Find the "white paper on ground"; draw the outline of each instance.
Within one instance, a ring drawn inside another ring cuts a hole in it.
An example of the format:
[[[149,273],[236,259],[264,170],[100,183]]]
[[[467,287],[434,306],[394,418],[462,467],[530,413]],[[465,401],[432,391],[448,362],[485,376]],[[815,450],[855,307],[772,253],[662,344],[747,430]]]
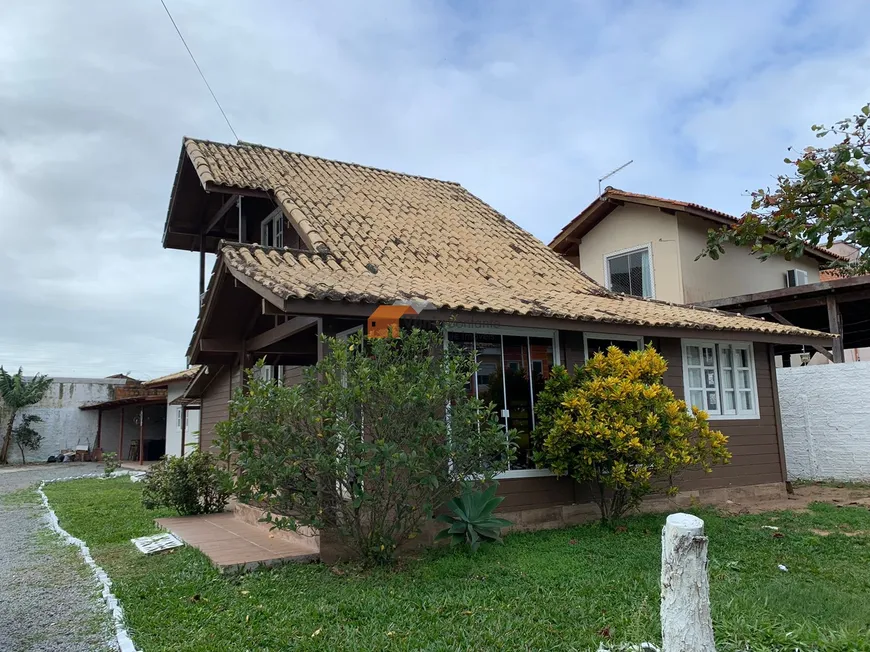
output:
[[[170,533],[159,534],[131,539],[131,541],[139,551],[145,554],[151,554],[183,546],[183,542],[174,535]]]

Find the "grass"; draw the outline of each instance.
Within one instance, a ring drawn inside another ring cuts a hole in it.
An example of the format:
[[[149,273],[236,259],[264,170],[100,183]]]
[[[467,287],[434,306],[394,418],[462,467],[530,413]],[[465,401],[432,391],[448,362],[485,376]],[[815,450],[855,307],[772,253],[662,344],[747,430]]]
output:
[[[148,558],[136,552],[128,539],[156,532],[152,519],[165,514],[145,511],[140,504],[140,486],[121,478],[107,481],[83,480],[46,486],[46,490],[64,528],[86,541],[113,580],[137,646],[150,652],[169,650],[593,650],[609,635],[611,643],[660,640],[658,616],[661,514],[628,518],[617,532],[593,524],[565,530],[507,536],[505,545],[482,548],[476,556],[440,548],[398,569],[338,574],[321,565],[290,566],[233,577],[219,575],[199,552],[187,548]],[[863,508],[816,505],[807,513],[783,512],[727,518],[711,511],[696,511],[707,523],[714,625],[719,650],[870,650],[870,535],[846,536],[845,532],[870,532],[870,512]],[[830,532],[824,537],[811,530]]]

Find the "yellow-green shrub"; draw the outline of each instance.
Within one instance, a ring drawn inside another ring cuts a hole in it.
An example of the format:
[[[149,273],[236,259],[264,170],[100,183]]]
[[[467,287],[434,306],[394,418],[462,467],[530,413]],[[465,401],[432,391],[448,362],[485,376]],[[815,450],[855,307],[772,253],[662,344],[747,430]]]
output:
[[[550,467],[556,475],[567,476],[590,487],[605,522],[617,518],[641,502],[659,480],[671,492],[677,492],[673,475],[690,467],[699,467],[709,472],[714,464],[728,462],[727,437],[709,426],[707,414],[696,408],[688,410],[685,401],[677,399],[671,390],[661,382],[668,363],[649,345],[645,350],[626,353],[615,347],[596,355],[571,378],[564,369],[555,369],[537,403],[541,424],[536,433],[541,447],[537,457],[539,464]]]

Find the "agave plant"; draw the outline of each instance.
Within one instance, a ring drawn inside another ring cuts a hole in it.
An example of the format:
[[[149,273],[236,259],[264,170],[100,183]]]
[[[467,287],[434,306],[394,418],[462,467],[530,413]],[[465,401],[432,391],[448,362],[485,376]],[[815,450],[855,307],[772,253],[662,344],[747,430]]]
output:
[[[445,523],[449,526],[436,535],[435,540],[450,538],[451,547],[467,543],[473,552],[477,550],[482,542],[493,542],[502,543],[500,529],[512,525],[510,521],[492,516],[494,510],[505,498],[495,496],[498,484],[494,483],[484,491],[475,490],[470,486],[466,486],[461,496],[453,498],[448,504],[451,512],[439,515],[435,520]]]

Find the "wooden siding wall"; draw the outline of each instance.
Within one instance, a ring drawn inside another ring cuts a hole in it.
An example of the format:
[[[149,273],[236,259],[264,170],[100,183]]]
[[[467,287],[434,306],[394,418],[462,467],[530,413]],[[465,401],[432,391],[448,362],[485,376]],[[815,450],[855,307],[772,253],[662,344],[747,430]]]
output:
[[[709,475],[699,471],[686,472],[678,481],[679,488],[687,490],[752,485],[786,481],[784,471],[781,465],[780,446],[774,398],[775,392],[771,371],[768,345],[756,343],[754,348],[760,419],[712,421],[712,425],[729,436],[729,449],[733,455],[731,464],[717,467]],[[498,493],[507,498],[499,508],[504,511],[541,508],[591,501],[591,496],[587,488],[566,478],[544,477],[503,479]],[[200,446],[207,451],[214,441],[214,425],[228,417],[228,401],[240,381],[240,371],[237,365],[233,368],[223,367],[202,398]],[[652,343],[668,361],[669,366],[664,383],[673,389],[678,398],[684,398],[681,343],[679,339],[653,338]],[[562,363],[570,370],[584,360],[582,333],[562,331],[560,335],[560,352]],[[304,366],[286,366],[285,371],[285,384],[292,385],[301,381]]]
[[[200,424],[200,449],[209,452],[215,439],[215,425],[229,417],[228,405],[233,389],[238,385],[231,383],[234,376],[238,380],[238,370],[231,374],[229,366],[221,368],[213,382],[207,387],[202,397]]]
[[[709,424],[729,437],[728,447],[733,456],[730,464],[718,467],[708,474],[698,471],[687,472],[680,480],[680,486],[690,489],[728,487],[779,482],[785,482],[785,471],[781,465],[774,387],[768,345],[755,342],[754,353],[760,418],[741,420],[713,420]],[[684,388],[681,343],[678,339],[661,339],[657,347],[668,362],[669,367],[664,381],[679,398],[684,398]]]
[[[301,383],[303,379],[305,367],[303,366],[298,365],[294,366],[284,366],[284,386],[293,386]]]
[[[677,479],[678,486],[684,490],[730,487],[781,482],[785,482],[785,473],[781,465],[780,446],[774,397],[775,391],[770,364],[768,345],[756,342],[754,349],[760,418],[751,420],[711,420],[711,425],[728,436],[732,460],[730,464],[716,467],[710,474],[699,471],[688,471]],[[591,495],[588,489],[566,478],[556,478],[551,476],[500,480],[499,494],[506,498],[499,508],[503,511],[533,509],[591,501]],[[652,343],[668,362],[665,384],[673,390],[678,398],[684,398],[684,390],[681,343],[680,339],[652,338]],[[562,362],[570,370],[584,360],[582,333],[562,331],[560,335]]]

